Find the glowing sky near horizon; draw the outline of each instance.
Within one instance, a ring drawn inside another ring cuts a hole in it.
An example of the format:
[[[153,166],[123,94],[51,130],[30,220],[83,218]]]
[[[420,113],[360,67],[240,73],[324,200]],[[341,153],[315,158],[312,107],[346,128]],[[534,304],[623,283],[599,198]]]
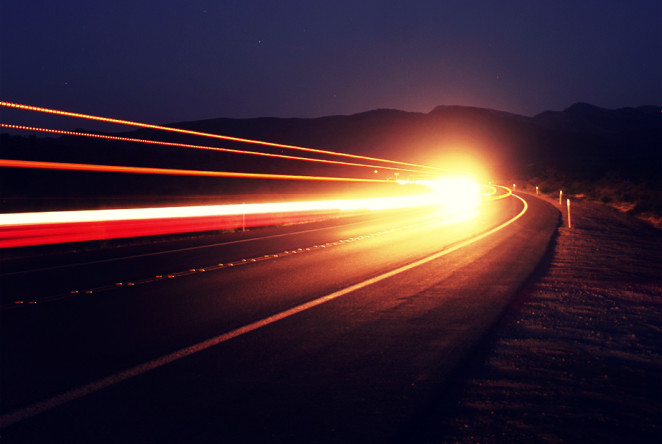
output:
[[[531,116],[548,109],[559,110],[581,101],[609,108],[662,103],[662,39],[658,36],[662,6],[658,0],[627,2],[616,0],[571,2],[491,1],[408,2],[404,0],[319,2],[215,1],[203,0],[154,2],[121,0],[38,2],[7,0],[0,5],[0,99],[157,123],[224,117],[308,117],[355,113],[383,107],[426,112],[439,105],[466,105],[492,108]],[[72,121],[67,129],[81,127],[80,121]]]

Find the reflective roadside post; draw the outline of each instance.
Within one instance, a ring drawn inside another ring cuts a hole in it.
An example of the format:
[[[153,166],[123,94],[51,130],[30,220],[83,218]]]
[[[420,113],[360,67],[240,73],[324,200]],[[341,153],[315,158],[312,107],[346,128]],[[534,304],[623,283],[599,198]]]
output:
[[[536,186],[536,195],[539,195],[539,188],[540,187]]]
[[[567,212],[568,224],[568,228],[571,228],[571,206],[570,199],[567,199]]]
[[[562,205],[562,202],[563,192],[564,191],[560,190],[559,197],[559,205]]]

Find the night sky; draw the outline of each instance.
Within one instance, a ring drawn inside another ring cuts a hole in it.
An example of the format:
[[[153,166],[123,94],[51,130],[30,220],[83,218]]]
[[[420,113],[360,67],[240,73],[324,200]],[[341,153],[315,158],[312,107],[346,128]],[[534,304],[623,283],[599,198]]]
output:
[[[220,117],[309,117],[355,113],[383,107],[427,113],[437,105],[465,105],[491,108],[530,116],[546,110],[561,110],[580,100],[608,108],[662,103],[662,4],[661,0],[447,1],[261,1],[143,0],[77,1],[0,0],[1,100],[153,123],[162,123]],[[3,111],[3,119],[15,119]]]

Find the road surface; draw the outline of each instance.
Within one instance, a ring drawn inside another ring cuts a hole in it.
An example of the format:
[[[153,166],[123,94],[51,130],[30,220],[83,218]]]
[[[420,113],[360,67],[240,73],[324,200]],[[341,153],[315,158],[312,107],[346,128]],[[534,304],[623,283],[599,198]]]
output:
[[[558,223],[558,212],[549,204],[523,195],[485,204],[476,218],[458,223],[423,213],[261,231],[232,237],[211,247],[181,246],[170,252],[157,252],[151,246],[132,250],[129,258],[89,257],[84,264],[64,255],[59,262],[8,263],[3,267],[0,318],[2,363],[0,421],[2,439],[7,442],[359,442],[407,441],[403,433],[442,388],[448,376],[482,339],[539,262]]]

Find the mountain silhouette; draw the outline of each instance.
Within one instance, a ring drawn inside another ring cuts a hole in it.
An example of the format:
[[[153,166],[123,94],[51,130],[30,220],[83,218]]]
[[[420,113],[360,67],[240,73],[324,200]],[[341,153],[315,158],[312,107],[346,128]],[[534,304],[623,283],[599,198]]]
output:
[[[548,111],[529,117],[489,109],[460,106],[440,106],[425,114],[388,109],[379,109],[356,114],[308,118],[264,118],[242,119],[221,118],[167,124],[172,127],[204,132],[435,166],[451,173],[461,169],[458,159],[482,165],[488,178],[497,181],[509,181],[513,178],[542,177],[551,170],[593,181],[608,176],[644,181],[651,186],[659,186],[662,161],[662,107],[644,106],[611,110],[584,103],[577,103],[562,111]],[[322,164],[181,148],[68,136],[56,137],[25,137],[2,134],[0,149],[4,158],[210,170],[379,178],[394,178],[393,172],[385,169],[329,166]],[[27,205],[24,201],[46,199],[57,207],[57,201],[97,202],[107,198],[138,196],[145,201],[156,200],[160,202],[171,196],[205,196],[210,199],[223,195],[254,193],[270,194],[327,192],[332,188],[327,184],[295,183],[158,176],[142,176],[126,174],[23,170],[3,168],[0,180],[0,194],[5,210]],[[139,128],[134,131],[112,134],[125,137],[306,156],[313,154]],[[319,158],[336,159],[328,156],[314,154]]]

